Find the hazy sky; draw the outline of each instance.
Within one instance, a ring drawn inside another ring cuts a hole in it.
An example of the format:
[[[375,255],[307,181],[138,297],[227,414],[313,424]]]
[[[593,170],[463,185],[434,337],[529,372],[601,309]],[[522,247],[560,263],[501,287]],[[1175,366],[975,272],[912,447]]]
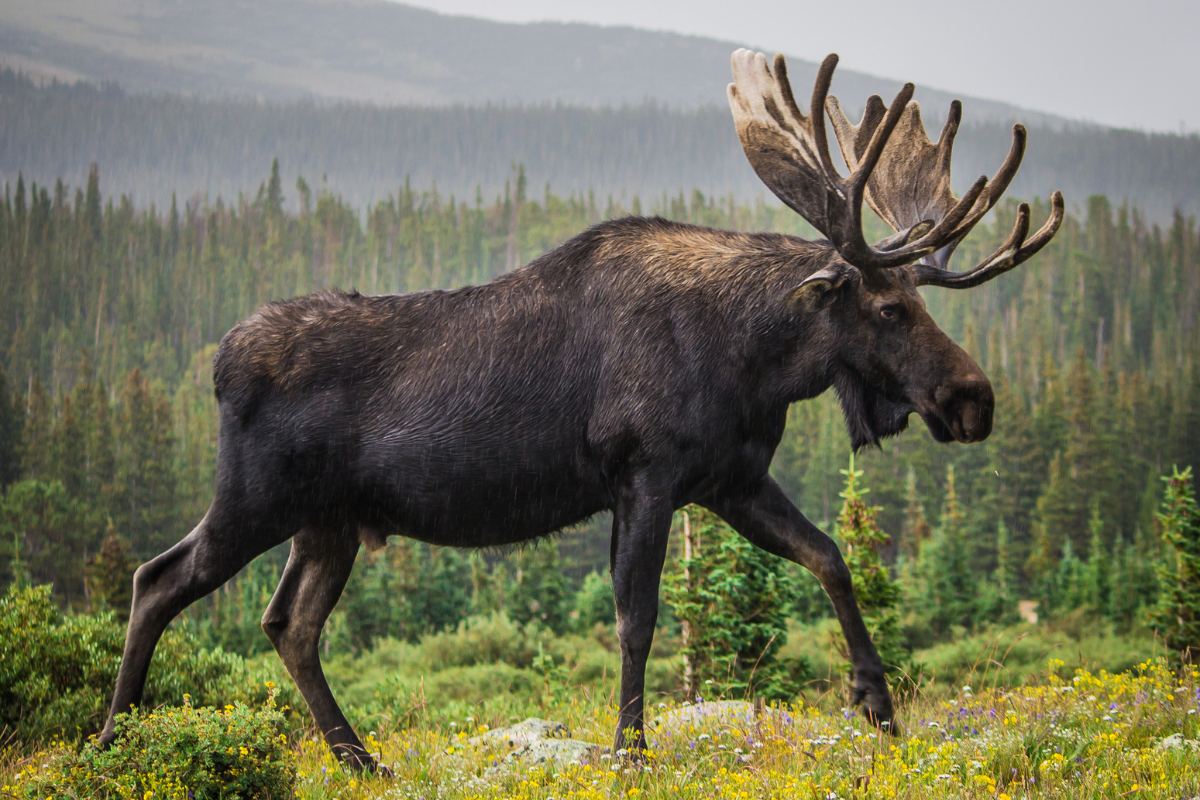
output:
[[[554,20],[630,26],[713,37],[817,60],[829,52],[839,52],[843,67],[1110,125],[1171,132],[1200,130],[1200,0],[1002,0],[988,4],[945,0],[839,0],[766,0],[662,2],[635,0],[407,0],[411,4],[444,12],[515,22]]]

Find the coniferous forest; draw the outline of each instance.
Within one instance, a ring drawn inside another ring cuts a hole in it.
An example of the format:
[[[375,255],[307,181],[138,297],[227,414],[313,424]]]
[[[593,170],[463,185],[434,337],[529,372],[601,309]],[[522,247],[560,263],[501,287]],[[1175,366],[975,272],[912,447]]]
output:
[[[499,196],[460,198],[407,182],[365,212],[302,179],[285,186],[275,161],[253,197],[195,199],[144,208],[105,191],[96,165],[82,186],[15,181],[0,203],[0,621],[0,728],[14,745],[0,749],[0,779],[19,796],[224,797],[235,785],[262,796],[368,797],[373,788],[323,746],[259,624],[287,557],[287,544],[270,551],[171,625],[150,668],[144,712],[121,718],[121,744],[106,751],[85,743],[103,721],[121,655],[135,567],[180,539],[203,516],[213,489],[216,428],[210,361],[224,332],[264,302],[330,287],[397,293],[478,283],[511,270],[602,219],[643,212],[715,227],[813,234],[789,209],[694,191],[628,202],[532,187],[517,164]],[[1023,796],[1026,785],[1105,796],[1189,791],[1195,786],[1196,652],[1200,647],[1200,519],[1189,466],[1200,460],[1200,229],[1178,212],[1166,228],[1096,195],[1029,264],[972,290],[926,289],[930,313],[987,371],[996,389],[996,423],[990,439],[971,446],[934,444],[921,423],[852,459],[834,393],[794,405],[772,472],[802,510],[838,540],[909,734],[874,744],[873,792],[890,797]],[[691,507],[676,514],[647,679],[659,766],[622,769],[585,740],[532,781],[500,760],[527,757],[489,745],[488,731],[533,715],[563,721],[590,743],[611,735],[620,662],[604,515],[529,547],[470,553],[397,538],[378,552],[363,551],[318,645],[325,672],[350,718],[412,796],[545,798],[574,786],[578,797],[602,797],[601,779],[657,797],[848,795],[862,783],[861,743],[873,739],[850,722],[844,645],[827,598],[809,573],[750,545],[709,512]],[[672,731],[696,700],[752,698],[775,704],[749,727],[717,717]],[[1016,203],[1010,200],[958,248],[962,263],[978,263],[1010,229]],[[881,221],[868,219],[868,238],[885,235]]]
[[[502,196],[461,198],[406,184],[362,216],[335,194],[281,184],[277,164],[252,199],[173,202],[166,208],[137,209],[129,198],[105,195],[95,166],[85,186],[9,185],[0,212],[0,345],[5,375],[0,396],[0,473],[5,485],[1,543],[6,582],[21,568],[69,607],[128,606],[128,570],[181,538],[204,513],[212,487],[216,417],[209,368],[215,345],[228,328],[266,301],[329,287],[396,293],[477,283],[512,269],[601,219],[644,212],[716,227],[805,233],[805,224],[787,209],[694,193],[621,204],[528,186],[522,168],[515,169]],[[1155,599],[1162,544],[1155,521],[1166,474],[1200,460],[1200,364],[1197,360],[1197,316],[1200,311],[1200,234],[1194,221],[1177,214],[1169,227],[1147,224],[1136,210],[1093,196],[1040,255],[1011,274],[970,291],[925,290],[932,316],[979,361],[996,386],[996,428],[985,444],[936,445],[919,423],[858,460],[889,542],[883,555],[915,601],[908,616],[913,644],[929,645],[950,634],[1016,618],[1019,601],[1035,601],[1041,616],[1083,609],[1126,629],[1140,624]],[[454,624],[480,603],[563,620],[585,576],[605,569],[608,531],[599,519],[565,535],[556,546],[497,558],[402,545],[377,563],[365,554],[342,606],[376,609],[349,617],[348,641],[364,647],[383,634],[407,638]],[[835,398],[830,394],[795,406],[772,471],[808,517],[832,532],[849,449]],[[1011,225],[1011,204],[960,247],[962,263],[977,261]],[[236,590],[268,597],[277,553],[248,571]],[[565,574],[548,602],[523,583],[559,572]],[[822,617],[829,610],[811,595],[796,602],[799,616]],[[403,594],[405,607],[380,608],[371,599],[381,593]],[[255,621],[246,643],[225,642],[249,651],[266,648]],[[552,569],[518,561],[556,560]]]

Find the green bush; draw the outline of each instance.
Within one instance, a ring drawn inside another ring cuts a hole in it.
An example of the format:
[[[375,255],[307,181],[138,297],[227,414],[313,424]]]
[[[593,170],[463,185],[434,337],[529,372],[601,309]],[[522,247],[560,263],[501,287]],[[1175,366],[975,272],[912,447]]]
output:
[[[538,653],[538,641],[547,644],[554,639],[554,634],[535,621],[521,624],[511,619],[501,611],[487,616],[471,616],[461,621],[456,628],[422,637],[418,650],[421,666],[426,670],[438,670],[450,667],[502,662],[520,668],[528,668]]]
[[[578,632],[585,633],[589,631],[597,624],[613,624],[615,619],[615,602],[610,576],[592,570],[585,578],[580,589],[575,596],[572,617],[573,626]]]
[[[167,800],[214,800],[226,798],[283,798],[293,796],[297,769],[293,753],[281,731],[284,719],[276,707],[273,692],[263,707],[255,709],[240,703],[219,709],[183,707],[143,714],[138,712],[118,717],[118,738],[112,747],[102,751],[92,740],[76,753],[73,748],[57,747],[51,752],[39,754],[40,768],[15,783],[10,789],[17,798],[86,797],[102,800],[152,797]]]
[[[14,585],[0,601],[0,728],[14,731],[17,739],[27,742],[47,739],[54,734],[72,740],[97,732],[105,720],[123,650],[124,630],[110,612],[91,615],[61,614],[51,599],[49,586],[25,587]],[[190,694],[195,705],[222,705],[236,701],[260,704],[266,700],[265,674],[252,673],[240,657],[220,650],[206,650],[185,630],[169,630],[160,641],[149,673],[142,706],[183,705],[185,694]],[[287,682],[285,701],[297,707],[293,685]]]

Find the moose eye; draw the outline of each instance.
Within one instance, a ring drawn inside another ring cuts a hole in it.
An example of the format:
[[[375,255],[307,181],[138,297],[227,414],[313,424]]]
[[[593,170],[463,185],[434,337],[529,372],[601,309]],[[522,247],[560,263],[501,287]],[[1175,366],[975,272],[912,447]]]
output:
[[[898,319],[900,315],[899,307],[892,305],[881,307],[879,314],[882,319],[888,321],[894,321]]]

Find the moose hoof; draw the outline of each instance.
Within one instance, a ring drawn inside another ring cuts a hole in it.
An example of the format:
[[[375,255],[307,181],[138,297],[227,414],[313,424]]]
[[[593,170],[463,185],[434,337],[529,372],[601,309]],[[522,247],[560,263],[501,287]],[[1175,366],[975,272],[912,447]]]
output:
[[[855,678],[852,702],[856,706],[861,706],[864,714],[871,723],[882,730],[895,734],[899,733],[894,720],[894,711],[891,696],[886,681],[882,675],[868,676],[859,674]]]
[[[358,772],[391,779],[395,775],[390,768],[376,761],[361,745],[343,744],[331,746],[335,756],[346,766]]]
[[[344,763],[356,771],[365,774],[387,779],[394,778],[394,772],[387,766],[378,762],[373,758],[369,756],[345,758]]]

